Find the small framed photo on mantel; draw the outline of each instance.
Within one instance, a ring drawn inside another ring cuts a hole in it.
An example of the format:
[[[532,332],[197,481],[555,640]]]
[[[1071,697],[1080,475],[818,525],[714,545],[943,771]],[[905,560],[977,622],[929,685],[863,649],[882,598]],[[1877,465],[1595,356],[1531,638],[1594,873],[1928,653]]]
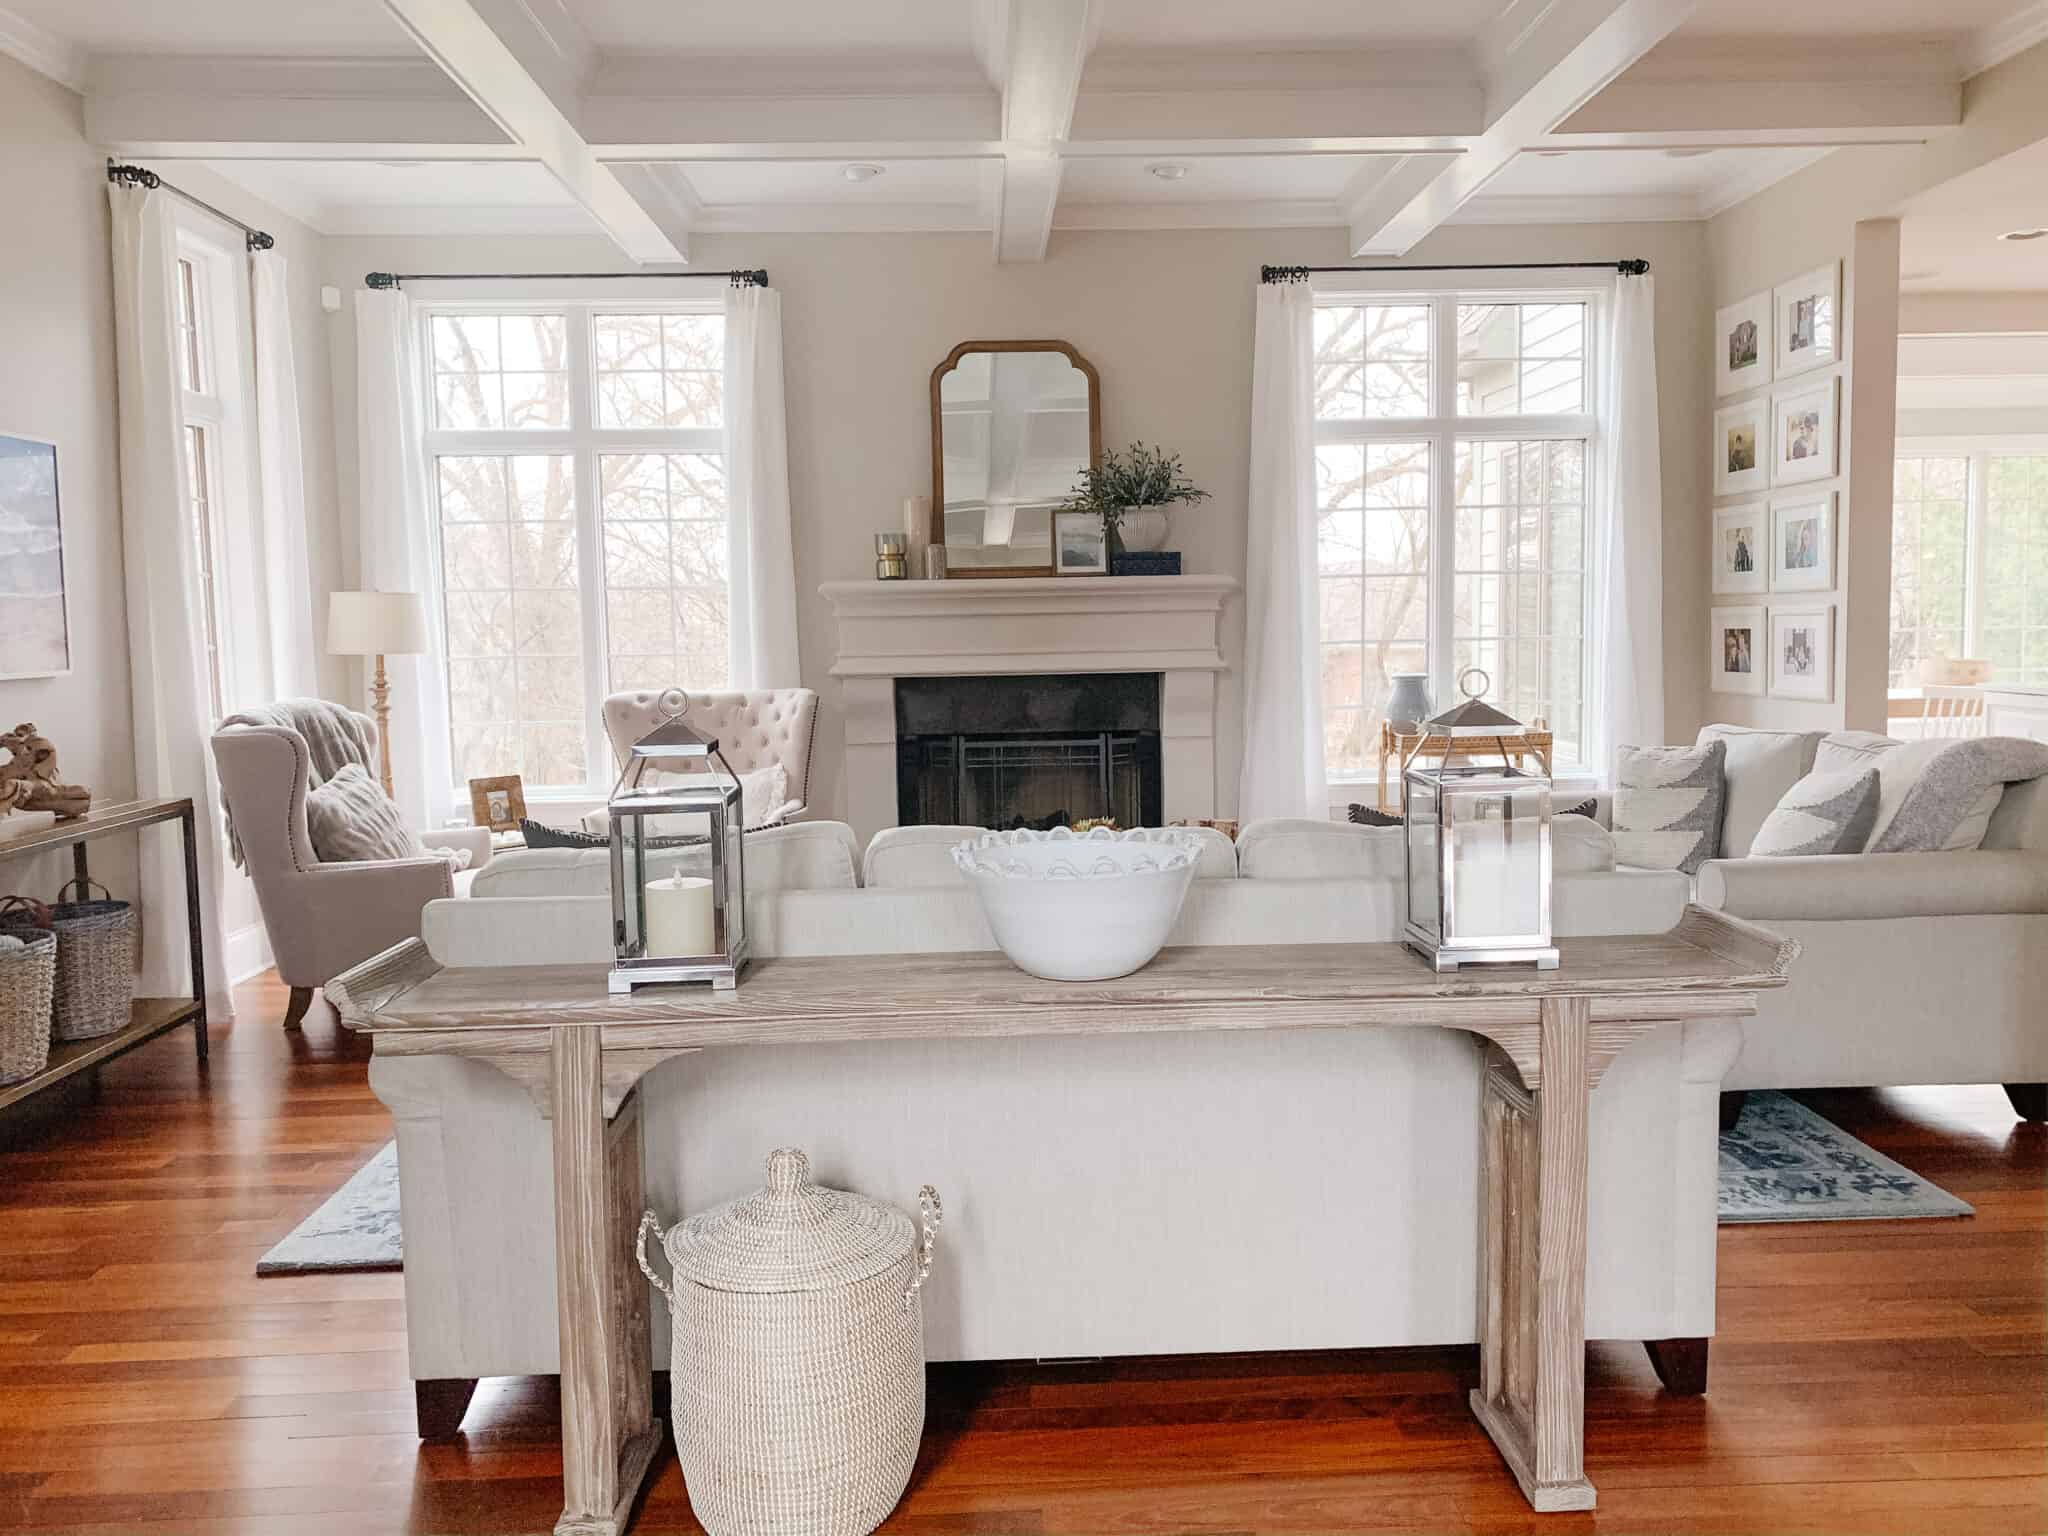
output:
[[[1711,612],[1710,687],[1713,692],[1759,695],[1765,692],[1765,609],[1761,606],[1715,608]]]
[[[1106,530],[1100,514],[1086,510],[1059,510],[1052,514],[1052,537],[1055,574],[1059,576],[1101,576],[1110,573]]]
[[[493,832],[517,831],[527,814],[522,776],[514,774],[469,780],[473,824],[489,828]]]
[[[1729,396],[1768,384],[1773,377],[1772,323],[1772,293],[1765,290],[1717,311],[1716,340],[1716,396]]]

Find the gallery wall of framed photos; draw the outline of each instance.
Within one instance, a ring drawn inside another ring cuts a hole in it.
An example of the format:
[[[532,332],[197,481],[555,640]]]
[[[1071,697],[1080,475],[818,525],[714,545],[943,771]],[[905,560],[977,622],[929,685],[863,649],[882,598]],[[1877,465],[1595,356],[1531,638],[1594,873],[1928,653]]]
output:
[[[1835,626],[1841,585],[1839,561],[1845,407],[1842,370],[1846,345],[1840,259],[1800,273],[1716,311],[1716,407],[1712,422],[1713,488],[1709,686],[1712,693],[1826,703],[1836,699]]]

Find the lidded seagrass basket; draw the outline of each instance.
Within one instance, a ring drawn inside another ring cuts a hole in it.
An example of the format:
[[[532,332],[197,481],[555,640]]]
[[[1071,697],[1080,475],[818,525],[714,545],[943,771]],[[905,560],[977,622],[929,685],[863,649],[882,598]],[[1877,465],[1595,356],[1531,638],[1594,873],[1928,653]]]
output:
[[[931,1185],[919,1192],[921,1229],[893,1205],[813,1184],[804,1152],[785,1148],[767,1158],[767,1188],[682,1221],[663,1234],[653,1213],[643,1216],[637,1248],[642,1269],[668,1300],[673,1326],[671,1391],[676,1444],[692,1510],[711,1536],[866,1536],[890,1514],[907,1484],[919,1446],[925,1407],[920,1289],[929,1273],[942,1206]],[[644,1241],[651,1230],[659,1237],[676,1279],[672,1290],[647,1264]]]

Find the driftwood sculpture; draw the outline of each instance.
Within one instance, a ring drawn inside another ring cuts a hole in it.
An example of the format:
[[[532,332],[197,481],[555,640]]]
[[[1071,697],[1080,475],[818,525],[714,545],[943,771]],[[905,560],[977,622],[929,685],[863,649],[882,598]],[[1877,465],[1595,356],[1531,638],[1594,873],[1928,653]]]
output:
[[[58,782],[56,749],[49,739],[39,734],[33,722],[23,722],[10,732],[0,733],[0,816],[16,810],[55,812],[61,820],[82,816],[90,808],[91,794],[87,787]]]

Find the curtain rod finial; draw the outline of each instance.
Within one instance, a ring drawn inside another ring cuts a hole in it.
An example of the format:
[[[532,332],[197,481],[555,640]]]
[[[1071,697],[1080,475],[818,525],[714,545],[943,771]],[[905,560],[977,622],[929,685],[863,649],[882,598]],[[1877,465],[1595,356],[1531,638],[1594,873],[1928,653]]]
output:
[[[1625,275],[1645,275],[1649,272],[1650,266],[1649,260],[1637,258],[1620,261],[1617,265],[1619,272]]]
[[[275,244],[274,236],[262,231],[252,231],[246,235],[246,247],[251,252],[269,250],[273,248]]]
[[[1304,266],[1280,266],[1267,264],[1261,266],[1261,284],[1270,284],[1303,282],[1307,280],[1309,269]]]
[[[373,290],[396,289],[399,285],[398,279],[394,274],[382,272],[372,272],[365,275],[366,286]]]

